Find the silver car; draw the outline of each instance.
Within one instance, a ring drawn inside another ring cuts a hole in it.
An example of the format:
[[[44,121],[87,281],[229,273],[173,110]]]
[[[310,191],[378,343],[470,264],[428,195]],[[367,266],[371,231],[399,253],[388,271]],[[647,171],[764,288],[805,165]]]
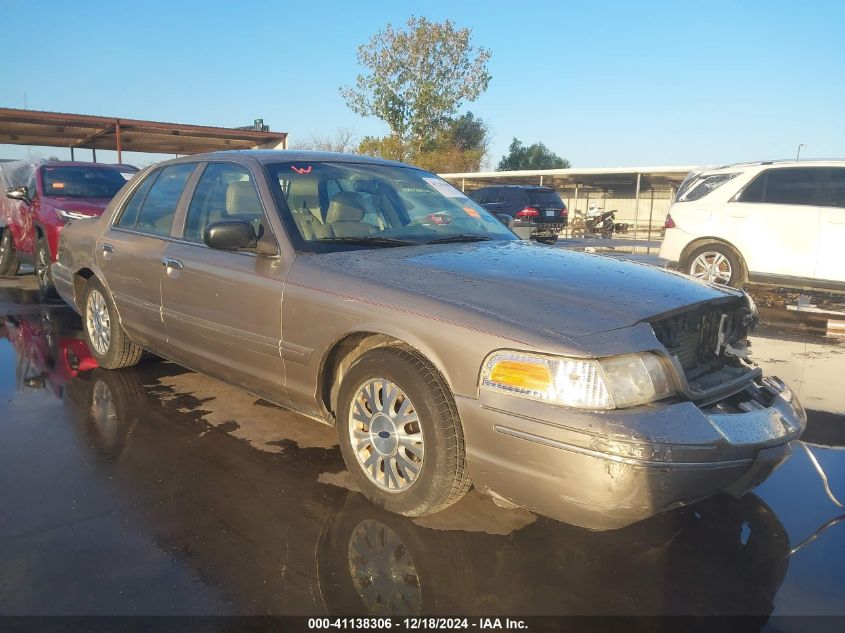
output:
[[[502,505],[514,505],[591,529],[613,529],[726,490],[738,495],[763,480],[790,453],[790,443],[801,435],[807,418],[790,389],[749,361],[746,334],[756,321],[756,309],[745,294],[650,267],[521,241],[492,215],[439,177],[407,165],[357,156],[300,152],[251,151],[188,156],[148,168],[126,185],[98,220],[72,222],[64,231],[53,275],[59,294],[83,316],[88,345],[101,366],[116,369],[137,363],[144,350],[240,386],[261,397],[335,427],[346,464],[358,487],[376,504],[411,517],[437,512],[458,501],[472,484]]]

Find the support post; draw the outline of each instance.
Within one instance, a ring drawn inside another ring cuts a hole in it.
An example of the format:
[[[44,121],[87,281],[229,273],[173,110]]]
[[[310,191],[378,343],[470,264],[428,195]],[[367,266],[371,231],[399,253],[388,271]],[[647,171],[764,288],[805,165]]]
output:
[[[74,153],[74,148],[72,145],[70,148],[71,157],[71,161],[73,161],[75,160]]]
[[[540,187],[541,186],[543,186],[543,175],[540,175],[539,180]]]
[[[115,130],[117,158],[118,163],[122,165],[122,153],[121,132],[121,128],[119,119],[117,119],[115,123]]]
[[[95,139],[92,139],[92,152],[93,162],[95,163],[97,162],[96,155]]]
[[[651,190],[651,195],[649,215],[648,228],[647,239],[649,240],[651,239],[652,225],[653,212],[654,200],[654,188],[652,185]]]
[[[461,181],[461,191],[464,192],[465,192],[465,178],[462,178]]]
[[[637,173],[636,183],[635,200],[635,211],[634,234],[635,239],[638,234],[639,205],[640,200],[641,180],[641,173]]]

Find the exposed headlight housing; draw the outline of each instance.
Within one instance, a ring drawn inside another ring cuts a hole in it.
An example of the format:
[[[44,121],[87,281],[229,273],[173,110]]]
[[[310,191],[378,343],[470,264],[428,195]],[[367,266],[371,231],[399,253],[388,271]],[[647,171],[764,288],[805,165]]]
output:
[[[60,216],[59,217],[66,221],[84,219],[91,219],[99,217],[98,215],[94,214],[88,214],[80,212],[74,211],[69,211],[60,209],[56,209],[56,213]]]
[[[665,398],[676,391],[662,359],[651,353],[637,353],[599,359],[580,359],[511,351],[500,351],[489,354],[481,370],[481,386],[488,389],[561,405],[589,409],[608,409],[629,407]]]

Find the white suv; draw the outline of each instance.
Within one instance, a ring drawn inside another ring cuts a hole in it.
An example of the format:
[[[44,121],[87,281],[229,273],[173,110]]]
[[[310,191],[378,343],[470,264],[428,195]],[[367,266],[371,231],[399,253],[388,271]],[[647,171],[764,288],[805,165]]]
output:
[[[666,234],[660,250],[660,257],[677,263],[680,270],[695,277],[737,287],[747,280],[791,286],[807,286],[845,290],[845,161],[779,161],[735,165],[690,174],[681,186],[666,218]]]

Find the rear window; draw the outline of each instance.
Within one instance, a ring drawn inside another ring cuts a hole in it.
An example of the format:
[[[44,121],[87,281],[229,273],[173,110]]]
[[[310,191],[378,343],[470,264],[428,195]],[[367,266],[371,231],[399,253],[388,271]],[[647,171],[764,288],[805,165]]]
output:
[[[558,193],[554,191],[528,190],[528,196],[531,205],[543,208],[549,208],[562,209],[564,205]]]
[[[687,202],[699,200],[739,175],[738,173],[732,173],[728,174],[696,175],[686,179],[680,188],[675,202]]]
[[[43,191],[46,196],[82,198],[113,198],[121,188],[134,173],[121,171],[113,168],[107,168],[72,166],[51,167],[47,166],[42,169],[42,183]]]

